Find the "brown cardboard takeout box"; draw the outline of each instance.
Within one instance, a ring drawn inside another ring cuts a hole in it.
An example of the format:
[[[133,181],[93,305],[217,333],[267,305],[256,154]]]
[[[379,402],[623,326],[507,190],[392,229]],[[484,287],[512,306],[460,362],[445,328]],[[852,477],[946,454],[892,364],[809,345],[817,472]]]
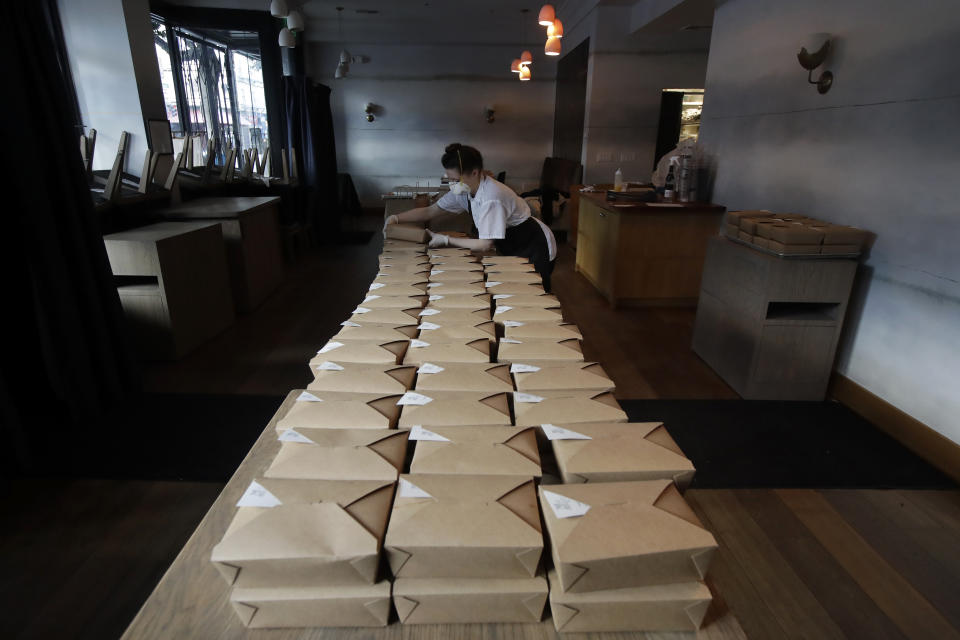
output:
[[[573,391],[614,392],[615,384],[599,363],[581,362],[540,362],[532,367],[527,363],[521,361],[510,367],[518,391],[535,393],[543,391],[557,392],[564,391]]]
[[[432,426],[511,426],[508,393],[465,392],[459,391],[432,391],[428,393],[416,392],[428,398],[428,402],[421,404],[406,404],[403,408],[398,424],[400,428],[409,428],[418,425],[428,428]]]
[[[476,427],[458,426],[454,427],[435,427],[425,433],[417,427],[411,431],[411,439],[416,441],[413,459],[410,468],[411,473],[498,475],[527,476],[541,477],[540,460],[535,429],[528,428],[482,426]]]
[[[402,476],[391,514],[383,549],[395,578],[527,578],[536,577],[543,549],[543,541],[533,478],[524,476],[412,474]]]
[[[498,356],[498,361],[514,363],[544,361],[582,362],[584,358],[579,340],[575,338],[558,339],[542,338],[510,338],[504,337],[499,341]]]
[[[395,481],[405,462],[408,434],[407,430],[339,429],[318,429],[300,428],[285,431],[278,436],[283,444],[264,474],[267,478],[305,479],[318,480],[364,480]]]
[[[533,623],[541,621],[548,594],[547,582],[543,577],[510,579],[478,579],[456,578],[437,579],[423,578],[400,578],[394,582],[394,602],[401,624]]]
[[[620,407],[612,393],[585,391],[546,391],[530,395],[520,391],[514,394],[514,405],[515,425],[520,426],[537,426],[547,423],[555,424],[562,423],[597,422],[627,422],[627,415]]]
[[[504,323],[504,336],[509,338],[522,339],[526,338],[559,339],[575,338],[582,339],[582,334],[575,324],[562,322],[548,321],[535,321],[529,322],[512,321]]]
[[[297,400],[277,422],[276,429],[279,433],[291,428],[362,429],[387,429],[394,428],[401,409],[395,404],[402,395],[392,394],[376,394],[341,392],[312,392],[304,391],[298,396]]]
[[[356,322],[346,321],[341,324],[341,329],[330,339],[335,341],[344,342],[351,340],[365,340],[379,342],[391,342],[407,340],[417,337],[419,331],[417,327],[416,320],[413,316],[408,316],[404,324]],[[320,362],[331,359],[317,355],[314,359]]]
[[[416,223],[398,223],[385,226],[385,233],[387,238],[409,242],[418,243],[426,243],[429,238],[423,225]]]
[[[486,290],[492,294],[535,295],[543,295],[545,292],[540,282],[504,282],[491,279],[485,282]]]
[[[438,342],[427,342],[423,337],[411,342],[411,347],[407,351],[402,363],[419,365],[425,362],[476,363],[490,363],[491,340],[487,337],[465,340]]]
[[[556,631],[563,632],[695,631],[700,628],[712,600],[710,590],[701,582],[692,582],[577,593],[563,592],[555,570],[549,573],[551,613]]]
[[[340,341],[330,339],[317,353],[315,358],[319,358],[323,361],[332,359],[341,362],[376,364],[399,364],[408,348],[409,340],[376,341],[370,340],[352,340]]]
[[[212,549],[211,560],[229,584],[240,587],[300,587],[326,585],[370,585],[376,582],[382,540],[395,486],[393,482],[324,482],[297,480],[273,480],[265,478],[253,482],[238,502],[238,510],[220,542]]]
[[[564,484],[669,479],[673,480],[681,491],[690,485],[695,472],[692,462],[685,456],[661,422],[640,423],[597,423],[557,424],[560,430],[548,435]]]
[[[380,627],[388,625],[391,599],[391,583],[385,580],[373,585],[260,588],[238,588],[233,590],[230,597],[231,604],[245,626],[252,628],[356,627]]]
[[[382,294],[376,291],[368,293],[358,305],[371,309],[405,309],[425,306],[428,298],[426,293],[399,296]]]
[[[486,289],[485,284],[481,276],[476,279],[457,281],[442,282],[440,281],[429,282],[426,288],[429,294],[448,295],[461,295],[466,294],[471,295],[485,293]]]
[[[466,322],[455,322],[448,324],[438,318],[425,318],[419,326],[421,340],[433,343],[458,341],[485,338],[492,341],[496,336],[496,325],[492,320],[480,321],[470,320]]]
[[[346,363],[340,364],[333,361],[313,359],[310,364],[315,378],[307,387],[307,391],[316,392],[344,392],[401,394],[413,386],[416,373],[416,366],[354,363]]]
[[[583,592],[703,580],[717,547],[716,539],[703,526],[671,480],[543,486],[539,489],[543,514],[551,544],[551,552],[561,587],[566,592]],[[558,512],[562,513],[570,517],[557,517]]]
[[[514,388],[509,364],[493,363],[455,363],[445,362],[441,364],[427,362],[430,366],[421,366],[417,374],[415,389],[428,395],[434,391],[462,391],[495,393],[500,392],[512,392]]]
[[[485,292],[479,293],[453,294],[445,292],[431,291],[429,298],[429,302],[432,307],[440,309],[458,309],[481,310],[489,310],[491,303],[491,295]]]

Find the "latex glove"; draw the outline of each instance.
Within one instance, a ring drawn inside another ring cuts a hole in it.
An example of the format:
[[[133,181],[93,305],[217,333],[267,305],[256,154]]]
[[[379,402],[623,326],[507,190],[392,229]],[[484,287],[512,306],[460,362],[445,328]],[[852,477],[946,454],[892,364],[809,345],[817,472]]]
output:
[[[430,238],[428,244],[428,248],[440,248],[449,246],[450,242],[450,238],[448,235],[437,233],[427,230],[427,232]]]
[[[384,223],[383,230],[383,234],[385,240],[387,227],[392,224],[399,224],[398,215],[394,214],[387,217]]]

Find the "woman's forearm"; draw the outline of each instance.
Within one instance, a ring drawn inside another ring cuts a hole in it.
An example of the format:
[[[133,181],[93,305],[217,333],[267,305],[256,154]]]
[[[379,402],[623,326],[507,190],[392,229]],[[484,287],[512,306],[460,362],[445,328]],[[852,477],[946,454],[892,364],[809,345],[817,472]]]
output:
[[[468,249],[472,251],[488,251],[492,249],[494,245],[492,240],[486,239],[478,239],[455,237],[450,237],[449,241],[449,245],[455,247]]]

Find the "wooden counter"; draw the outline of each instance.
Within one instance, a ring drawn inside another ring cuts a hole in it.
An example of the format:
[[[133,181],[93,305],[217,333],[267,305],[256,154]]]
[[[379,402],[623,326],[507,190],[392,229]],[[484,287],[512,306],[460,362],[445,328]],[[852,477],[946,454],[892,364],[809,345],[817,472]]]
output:
[[[725,207],[706,203],[636,203],[608,202],[604,193],[581,193],[577,237],[576,267],[608,300],[615,307],[621,304],[650,306],[663,305],[695,305],[699,292],[708,239],[718,233]]]

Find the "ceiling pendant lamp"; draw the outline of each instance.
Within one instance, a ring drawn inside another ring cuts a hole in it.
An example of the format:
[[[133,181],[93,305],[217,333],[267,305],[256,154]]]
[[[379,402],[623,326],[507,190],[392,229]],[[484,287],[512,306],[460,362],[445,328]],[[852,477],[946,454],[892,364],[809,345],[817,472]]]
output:
[[[562,23],[559,19],[555,19],[547,29],[547,35],[549,39],[554,37],[559,38],[563,38],[563,27]]]
[[[287,28],[293,32],[304,31],[304,19],[302,14],[297,10],[291,10],[287,16],[286,21]]]
[[[550,26],[556,18],[555,9],[551,4],[546,4],[541,7],[538,17],[539,24],[543,26]]]
[[[524,67],[532,64],[533,60],[532,54],[528,49],[522,52],[520,60],[520,66]]]
[[[512,61],[511,66],[511,73],[520,73],[521,65],[521,60],[518,58]]]
[[[270,11],[272,16],[276,18],[285,18],[288,14],[288,8],[285,0],[273,0],[270,4]]]
[[[279,34],[278,43],[280,47],[295,48],[296,42],[293,32],[289,28],[285,27],[281,29]]]
[[[559,56],[561,52],[561,43],[559,37],[549,37],[546,43],[544,51],[547,56]]]
[[[519,73],[519,77],[520,81],[529,81],[532,75],[529,67],[525,66],[521,66],[521,69]]]

